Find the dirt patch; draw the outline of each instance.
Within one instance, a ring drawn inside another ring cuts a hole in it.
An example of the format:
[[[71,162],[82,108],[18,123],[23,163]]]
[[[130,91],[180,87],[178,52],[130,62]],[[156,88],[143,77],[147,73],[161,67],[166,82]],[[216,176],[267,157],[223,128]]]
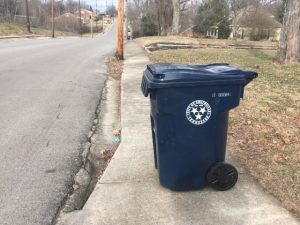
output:
[[[276,51],[229,49],[199,49],[195,50],[171,50],[152,52],[149,56],[152,62],[165,62],[195,64],[220,63],[228,63],[234,66],[249,70],[258,71],[259,77],[246,87],[245,92],[245,98],[241,102],[239,107],[231,111],[228,135],[228,146],[235,154],[246,169],[260,182],[267,192],[271,193],[281,200],[284,206],[300,218],[300,119],[299,115],[300,107],[300,65],[274,65],[272,61],[275,55]]]
[[[118,59],[114,56],[110,56],[106,61],[107,69],[107,74],[112,77],[119,80],[121,79],[121,77],[123,69],[123,61]]]

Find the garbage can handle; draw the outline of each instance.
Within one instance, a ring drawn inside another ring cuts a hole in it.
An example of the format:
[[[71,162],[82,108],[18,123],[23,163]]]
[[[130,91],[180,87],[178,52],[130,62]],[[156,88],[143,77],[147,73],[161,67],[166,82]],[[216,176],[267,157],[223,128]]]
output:
[[[147,83],[146,78],[144,75],[142,81],[141,85],[141,89],[144,96],[147,97],[149,93],[150,89],[149,85],[148,87],[148,81]]]
[[[155,69],[156,68],[151,65],[147,65],[147,69],[153,76],[154,77],[159,79],[163,79],[165,76],[163,73],[159,72]]]

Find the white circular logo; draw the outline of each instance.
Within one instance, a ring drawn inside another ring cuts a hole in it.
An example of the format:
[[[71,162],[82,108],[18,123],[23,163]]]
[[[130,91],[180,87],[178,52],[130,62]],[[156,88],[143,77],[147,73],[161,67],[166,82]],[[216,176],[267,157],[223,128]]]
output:
[[[207,122],[209,119],[211,115],[211,108],[209,104],[205,101],[201,100],[196,100],[189,104],[186,110],[186,116],[189,121],[190,122],[195,125],[201,125]]]

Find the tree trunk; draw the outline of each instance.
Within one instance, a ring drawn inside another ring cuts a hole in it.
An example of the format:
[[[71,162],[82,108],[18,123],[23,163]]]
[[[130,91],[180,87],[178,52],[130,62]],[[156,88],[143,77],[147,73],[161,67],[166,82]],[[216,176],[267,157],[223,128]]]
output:
[[[162,18],[161,14],[162,10],[161,9],[161,5],[160,0],[155,0],[155,2],[157,10],[156,12],[158,24],[158,35],[161,36],[162,26]]]
[[[232,29],[232,33],[234,41],[237,41],[237,35],[238,29],[237,16],[238,12],[236,9],[233,13],[233,17],[232,22],[233,24]]]
[[[286,9],[283,21],[283,27],[282,27],[280,39],[278,51],[276,58],[277,63],[300,63],[300,4],[299,0],[288,0],[287,2]]]
[[[178,35],[180,31],[180,0],[172,0],[173,4],[173,15],[172,30],[172,34],[174,35]]]
[[[173,18],[173,8],[171,0],[156,0],[158,15],[158,23],[160,27],[160,29],[159,33],[161,36],[165,36],[171,33],[172,29],[171,29]]]

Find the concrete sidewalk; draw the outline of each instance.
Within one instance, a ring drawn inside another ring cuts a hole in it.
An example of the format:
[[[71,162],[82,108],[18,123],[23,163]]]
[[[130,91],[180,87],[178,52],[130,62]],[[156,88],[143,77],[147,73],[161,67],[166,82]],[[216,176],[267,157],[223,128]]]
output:
[[[293,225],[300,224],[288,211],[284,209],[276,199],[264,191],[238,164],[228,152],[227,161],[233,163],[238,169],[240,177],[237,185],[231,190],[224,192],[218,192],[208,188],[200,191],[184,192],[174,192],[164,188],[159,185],[157,172],[154,167],[153,160],[152,140],[150,130],[149,113],[149,99],[143,97],[140,88],[142,73],[149,62],[143,50],[133,42],[128,42],[126,46],[126,57],[122,82],[122,142],[111,162],[86,204],[82,210],[63,215],[58,220],[58,225],[126,225],[143,224],[150,225],[154,224],[171,225],[254,225],[262,224],[267,225]]]

